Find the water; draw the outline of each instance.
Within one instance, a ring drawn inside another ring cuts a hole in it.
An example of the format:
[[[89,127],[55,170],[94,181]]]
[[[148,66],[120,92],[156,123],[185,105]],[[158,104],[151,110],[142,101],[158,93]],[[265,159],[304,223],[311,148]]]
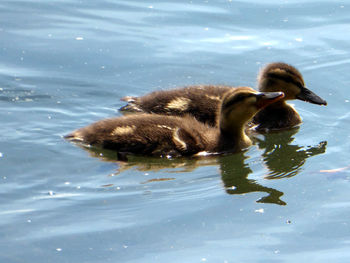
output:
[[[350,231],[349,224],[350,201],[348,193],[350,188],[349,137],[350,122],[348,85],[350,7],[346,1],[243,1],[106,1],[4,1],[0,2],[0,117],[2,121],[2,135],[0,139],[0,191],[2,199],[0,213],[0,262],[275,262],[345,262],[349,260]],[[294,102],[304,122],[299,129],[258,137],[256,144],[243,153],[219,157],[169,160],[135,157],[127,164],[117,163],[113,152],[89,152],[63,140],[64,134],[102,118],[121,115],[117,109],[125,104],[118,99],[126,95],[140,95],[154,90],[194,84],[223,84],[255,86],[257,71],[263,64],[281,60],[292,64],[302,72],[309,88],[329,102],[327,108],[300,102]]]

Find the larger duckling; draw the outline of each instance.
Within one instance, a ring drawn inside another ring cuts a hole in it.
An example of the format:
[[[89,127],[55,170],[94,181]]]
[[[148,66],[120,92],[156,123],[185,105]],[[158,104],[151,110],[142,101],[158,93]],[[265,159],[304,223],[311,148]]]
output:
[[[302,122],[301,118],[295,109],[290,105],[286,103],[286,101],[296,99],[320,105],[327,105],[327,102],[305,87],[305,83],[301,73],[293,66],[283,63],[273,63],[266,66],[258,75],[258,86],[259,90],[265,92],[282,91],[285,95],[284,99],[270,105],[255,115],[253,119],[252,123],[256,125],[255,130],[259,131],[263,131],[283,129],[294,127]]]
[[[225,86],[203,85],[197,86],[189,86],[187,87],[168,90],[155,91],[142,97],[130,97],[128,96],[121,99],[124,101],[128,101],[127,105],[120,108],[121,111],[130,112],[136,112],[153,113],[166,115],[181,116],[189,114],[193,116],[198,120],[211,126],[215,126],[217,122],[218,107],[223,97],[226,92],[233,89],[233,87]]]
[[[164,91],[156,91],[141,97],[126,97],[122,99],[129,103],[120,109],[121,111],[155,113],[160,114],[182,116],[188,114],[192,115],[198,120],[213,126],[217,125],[218,106],[222,98],[227,91],[235,88],[228,86],[208,86],[192,86]],[[301,74],[297,69],[290,65],[283,63],[272,63],[264,67],[260,73],[258,79],[258,87],[260,91],[276,92],[281,91],[285,93],[285,98],[274,104],[264,109],[253,119],[253,123],[257,131],[283,129],[295,126],[301,123],[301,119],[299,115],[292,106],[286,103],[286,100],[290,100],[297,99],[320,105],[326,105],[327,102],[305,87],[305,83]]]
[[[261,109],[281,99],[284,95],[282,92],[263,93],[259,93],[250,88],[237,88],[237,89],[227,92],[222,101],[219,111],[219,116],[216,127],[211,127],[197,120],[191,116],[177,117],[179,116],[168,116],[153,114],[139,114],[113,118],[99,121],[88,126],[77,130],[65,137],[66,139],[94,146],[98,146],[109,149],[115,150],[120,153],[126,153],[161,156],[185,156],[194,155],[204,151],[210,153],[235,152],[252,145],[251,141],[245,132],[245,124]]]

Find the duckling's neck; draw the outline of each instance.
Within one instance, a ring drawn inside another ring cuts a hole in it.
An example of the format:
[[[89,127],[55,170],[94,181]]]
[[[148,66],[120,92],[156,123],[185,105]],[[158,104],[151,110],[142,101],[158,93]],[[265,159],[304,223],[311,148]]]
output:
[[[287,103],[286,100],[280,100],[274,103],[273,103],[259,111],[255,116],[260,116],[268,114],[274,114],[278,113],[279,114],[294,115],[298,115],[298,114],[294,108],[294,107]],[[288,117],[286,116],[280,116],[283,117]]]
[[[222,123],[224,122],[220,122],[220,128],[219,147],[218,151],[231,151],[229,150],[236,151],[246,148],[252,145],[252,141],[250,139],[246,134],[244,128],[246,123],[236,123],[232,122],[228,124]]]
[[[285,99],[282,99],[278,101],[273,103],[266,107],[261,110],[260,112],[265,110],[268,109],[277,109],[291,107],[286,101]]]

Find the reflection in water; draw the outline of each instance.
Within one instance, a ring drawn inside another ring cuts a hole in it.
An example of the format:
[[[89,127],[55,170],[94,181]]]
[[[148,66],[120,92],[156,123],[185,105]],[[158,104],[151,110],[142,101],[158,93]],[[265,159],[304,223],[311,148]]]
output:
[[[104,161],[113,162],[113,163],[117,162],[118,166],[117,171],[112,175],[117,175],[127,170],[131,169],[135,169],[139,171],[153,171],[153,172],[165,169],[169,169],[167,172],[171,173],[190,172],[194,171],[197,167],[202,166],[217,165],[217,157],[213,156],[209,156],[204,158],[169,158],[150,157],[131,155],[127,155],[127,161],[121,160],[119,155],[115,151],[93,147],[88,147],[77,144],[79,146],[84,149],[88,151],[92,157],[98,157]]]
[[[265,192],[269,194],[256,202],[267,203],[273,203],[281,205],[285,205],[286,203],[279,199],[284,193],[275,189],[266,187],[259,184],[254,179],[248,179],[248,175],[253,172],[246,163],[245,165],[245,161],[248,157],[245,156],[243,152],[237,154],[225,156],[219,158],[220,167],[221,171],[221,175],[225,188],[226,192],[229,194],[243,194],[253,192]]]
[[[260,149],[264,149],[264,153],[262,154],[264,163],[267,167],[270,172],[268,174],[265,178],[268,179],[276,179],[294,176],[300,172],[301,168],[305,162],[307,158],[320,154],[326,153],[326,149],[327,141],[320,142],[317,146],[300,146],[295,144],[291,144],[294,140],[293,134],[294,136],[299,129],[299,127],[292,129],[277,133],[264,134],[265,140],[259,140],[258,145]]]
[[[120,161],[120,157],[116,152],[92,147],[82,147],[88,150],[93,157],[99,157],[105,161],[118,162],[119,168],[115,175],[131,168],[141,171],[156,171],[164,169],[169,169],[168,173],[190,172],[201,166],[215,166],[219,165],[222,179],[226,193],[231,194],[244,194],[252,192],[264,192],[269,195],[261,198],[256,202],[265,203],[272,203],[280,205],[286,205],[286,203],[279,198],[284,194],[281,191],[261,185],[255,180],[248,178],[249,174],[253,172],[246,161],[250,157],[244,152],[220,156],[210,156],[198,158],[176,158],[172,159],[151,157],[132,156],[128,156],[128,161]],[[263,140],[257,139],[259,148],[265,150],[262,155],[264,164],[269,171],[265,179],[279,179],[294,176],[299,173],[307,158],[320,154],[325,153],[327,142],[321,142],[315,146],[310,146],[302,147],[291,143],[295,140],[293,136],[298,130],[298,128],[282,132],[265,134]],[[152,178],[142,183],[146,183],[173,180],[174,178],[163,178],[152,179]]]

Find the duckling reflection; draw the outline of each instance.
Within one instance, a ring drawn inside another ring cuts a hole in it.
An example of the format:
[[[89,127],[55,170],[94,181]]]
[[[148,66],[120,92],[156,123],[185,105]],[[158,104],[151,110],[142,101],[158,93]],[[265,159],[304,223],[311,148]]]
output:
[[[208,166],[219,166],[221,177],[226,193],[233,195],[247,194],[251,192],[264,192],[269,194],[256,201],[260,203],[270,203],[280,205],[286,205],[286,203],[279,198],[284,194],[281,191],[260,185],[256,180],[247,178],[252,171],[246,161],[249,157],[246,156],[245,152],[234,154],[230,154],[222,156],[211,156],[191,158],[171,158],[171,159],[130,155],[127,162],[120,160],[116,152],[110,150],[92,147],[80,146],[82,148],[88,151],[92,157],[96,157],[104,161],[116,163],[118,167],[116,172],[111,175],[113,176],[117,175],[127,170],[132,169],[144,172],[156,172],[161,170],[165,170],[169,173],[174,173],[191,172],[199,167]],[[140,183],[146,183],[174,180],[175,178],[171,176],[166,178],[150,178]]]
[[[221,175],[224,185],[225,189],[228,194],[244,194],[254,192],[265,192],[269,194],[256,201],[262,203],[271,203],[281,205],[286,205],[286,203],[279,198],[283,195],[283,192],[279,191],[275,189],[263,186],[257,183],[257,181],[252,179],[248,179],[248,175],[253,172],[246,163],[245,165],[245,161],[248,157],[242,152],[234,155],[229,155],[221,157],[218,160],[220,164]]]
[[[325,153],[326,151],[327,142],[323,141],[314,146],[301,146],[291,143],[295,140],[293,136],[299,131],[299,127],[289,130],[278,133],[270,133],[264,135],[264,140],[258,140],[258,145],[260,149],[264,149],[263,160],[269,171],[269,173],[266,179],[276,179],[295,176],[299,173],[307,158]]]
[[[126,159],[113,150],[104,149],[99,147],[90,147],[82,145],[78,145],[82,148],[87,151],[93,157],[98,158],[106,162],[116,163],[118,167],[117,171],[112,175],[117,175],[127,170],[131,169],[135,169],[138,171],[145,172],[149,171],[156,172],[162,170],[167,169],[167,172],[174,173],[187,172],[191,172],[200,166],[206,166],[217,165],[217,158],[214,156],[208,156],[205,158],[161,158],[149,156],[128,155]]]

